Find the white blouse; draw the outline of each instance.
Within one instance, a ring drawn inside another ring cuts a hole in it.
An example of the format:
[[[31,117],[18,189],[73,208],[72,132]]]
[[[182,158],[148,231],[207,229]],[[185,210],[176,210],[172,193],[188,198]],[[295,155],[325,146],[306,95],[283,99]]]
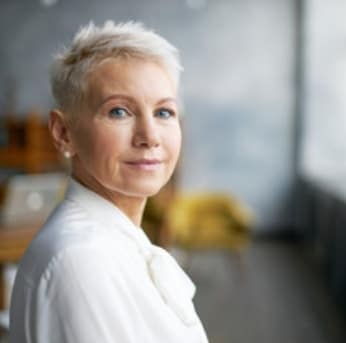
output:
[[[207,343],[208,339],[196,312],[192,301],[195,291],[195,285],[170,254],[161,248],[152,244],[143,231],[132,223],[129,218],[110,202],[84,187],[74,180],[70,179],[65,199],[57,208],[31,244],[20,263],[13,292],[10,313],[10,343],[17,343],[139,343]]]

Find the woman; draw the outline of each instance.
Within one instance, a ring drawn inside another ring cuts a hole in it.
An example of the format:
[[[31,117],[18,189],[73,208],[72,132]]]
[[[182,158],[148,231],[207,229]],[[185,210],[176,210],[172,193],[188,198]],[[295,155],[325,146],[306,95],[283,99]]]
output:
[[[133,22],[117,25],[108,21],[102,28],[91,24],[78,32],[71,47],[55,58],[52,70],[51,84],[58,108],[51,111],[49,126],[56,147],[67,158],[71,159],[71,175],[65,198],[33,241],[20,264],[13,293],[10,315],[10,339],[12,343],[38,342],[43,343],[82,342],[128,343],[141,342],[156,343],[208,342],[192,301],[195,291],[195,285],[166,251],[152,244],[139,227],[147,197],[154,195],[169,180],[178,158],[181,142],[177,97],[180,67],[177,50],[161,37]]]

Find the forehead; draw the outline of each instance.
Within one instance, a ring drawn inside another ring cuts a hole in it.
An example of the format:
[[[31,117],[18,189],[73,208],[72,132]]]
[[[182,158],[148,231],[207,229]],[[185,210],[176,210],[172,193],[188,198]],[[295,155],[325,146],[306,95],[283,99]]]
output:
[[[87,101],[92,101],[92,104],[96,106],[110,96],[118,94],[129,96],[137,101],[156,102],[163,98],[176,98],[176,88],[166,69],[156,62],[132,58],[130,59],[119,59],[121,60],[110,59],[106,60],[100,64],[88,75],[87,82]]]

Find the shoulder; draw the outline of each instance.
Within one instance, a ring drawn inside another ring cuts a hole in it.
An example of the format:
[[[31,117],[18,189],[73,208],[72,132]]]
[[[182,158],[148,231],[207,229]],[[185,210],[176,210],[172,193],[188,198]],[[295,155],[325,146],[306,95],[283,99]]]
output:
[[[119,306],[125,302],[133,302],[133,291],[137,288],[137,284],[140,279],[139,276],[144,272],[142,268],[137,265],[131,263],[132,256],[120,245],[104,241],[91,241],[72,244],[67,246],[52,258],[46,268],[43,272],[37,283],[37,296],[44,299],[43,301],[58,307],[61,306],[61,310],[69,304],[68,306],[75,305],[80,309],[91,306],[94,310],[110,306],[108,303],[110,299]]]
[[[26,279],[29,284],[36,284],[43,274],[47,276],[56,268],[69,267],[69,271],[63,271],[73,273],[73,267],[78,263],[82,265],[91,266],[95,264],[101,265],[110,259],[112,254],[121,264],[124,247],[127,243],[121,235],[109,238],[109,228],[103,226],[92,218],[88,216],[88,213],[73,202],[64,200],[56,209],[31,243],[20,263],[18,272]],[[84,271],[79,268],[79,272]]]
[[[109,250],[105,245],[103,250],[98,242],[84,242],[72,244],[59,251],[49,262],[42,274],[39,281],[40,287],[45,289],[44,291],[50,297],[54,297],[54,294],[63,293],[65,288],[69,291],[81,289],[85,287],[91,290],[96,291],[100,287],[105,288],[110,279],[116,277],[120,282],[123,277],[122,259],[117,258],[117,261],[114,261],[114,269],[109,269],[109,261],[112,257]]]
[[[100,250],[98,244],[91,242],[83,242],[69,245],[60,250],[49,262],[42,274],[31,286],[23,282],[21,276],[16,282],[12,298],[11,311],[11,327],[18,326],[20,330],[28,330],[29,334],[35,335],[36,331],[45,337],[41,341],[49,341],[48,336],[55,335],[57,342],[67,341],[72,342],[76,341],[84,342],[97,340],[97,337],[105,342],[109,332],[114,332],[118,336],[117,330],[113,329],[115,325],[128,324],[123,313],[129,313],[125,316],[130,320],[136,312],[137,304],[131,291],[135,284],[128,279],[128,274],[121,264],[115,261],[113,268],[109,268],[108,256]],[[24,322],[29,322],[31,326],[27,329],[22,327]],[[97,324],[101,321],[101,325]]]

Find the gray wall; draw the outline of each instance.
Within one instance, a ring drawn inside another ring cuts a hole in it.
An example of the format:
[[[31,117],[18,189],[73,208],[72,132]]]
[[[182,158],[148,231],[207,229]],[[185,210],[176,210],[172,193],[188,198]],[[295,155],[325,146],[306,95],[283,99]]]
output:
[[[45,114],[52,103],[47,78],[51,56],[62,43],[67,43],[79,26],[91,20],[100,23],[109,18],[122,21],[130,19],[143,21],[146,25],[155,29],[180,48],[185,68],[182,80],[182,93],[185,105],[185,117],[184,121],[185,137],[181,178],[182,185],[189,190],[218,190],[231,192],[248,203],[257,216],[257,230],[266,230],[273,227],[291,225],[291,192],[294,179],[293,163],[294,125],[294,72],[295,2],[288,0],[191,0],[103,1],[61,0],[53,7],[43,7],[38,0],[34,1],[3,0],[0,4],[0,38],[2,46],[0,54],[0,105],[3,112],[10,81],[15,80],[17,92],[16,101],[18,112],[25,112],[34,107],[39,107]],[[194,10],[188,4],[196,5]]]
[[[306,4],[305,45],[305,100],[304,104],[305,120],[304,124],[305,130],[303,149],[301,161],[301,171],[306,177],[323,183],[335,193],[339,193],[346,200],[346,186],[345,182],[346,168],[346,38],[346,22],[345,18],[346,4],[345,0],[333,0],[329,1],[317,0],[307,0]]]

